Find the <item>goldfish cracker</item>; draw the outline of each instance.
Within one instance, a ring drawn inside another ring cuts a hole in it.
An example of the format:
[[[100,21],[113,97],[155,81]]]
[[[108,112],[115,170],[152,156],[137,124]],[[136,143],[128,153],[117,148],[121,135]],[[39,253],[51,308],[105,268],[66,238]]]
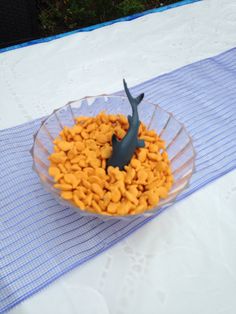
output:
[[[151,183],[156,179],[158,178],[159,180],[160,172],[156,170],[158,169],[154,169],[154,171],[149,171],[148,174],[147,182],[150,183]]]
[[[49,167],[48,172],[50,176],[54,177],[60,174],[60,170],[56,167]]]
[[[73,137],[74,143],[79,142],[83,141],[82,140],[82,137],[80,135],[76,135]]]
[[[174,181],[173,175],[169,174],[166,176],[166,181],[169,182],[173,183]]]
[[[99,199],[98,204],[99,206],[102,211],[105,211],[106,209],[106,205],[105,207],[104,201],[100,200]]]
[[[165,142],[163,141],[159,141],[157,144],[159,149],[165,149]]]
[[[161,155],[162,155],[163,160],[168,161],[168,153],[165,151],[163,151]]]
[[[122,114],[119,114],[118,117],[120,123],[125,125],[128,124],[128,120],[126,116]]]
[[[95,140],[91,139],[88,139],[87,141],[86,139],[85,146],[92,150],[97,151],[98,149],[98,147]]]
[[[157,137],[156,131],[154,130],[146,130],[145,133],[147,135],[155,138],[156,137]]]
[[[157,169],[156,168],[156,164],[157,166],[156,161],[149,160],[151,161],[149,162],[151,170]],[[158,170],[161,171],[163,170]]]
[[[128,187],[128,191],[134,196],[137,198],[139,193],[138,188],[137,190],[137,185],[132,185]]]
[[[108,145],[105,145],[101,150],[101,157],[105,159],[109,158],[111,155],[112,151],[112,147]]]
[[[77,171],[77,170],[81,170],[81,168],[78,164],[75,164],[71,165],[71,166],[70,170]]]
[[[57,182],[62,178],[63,178],[64,174],[62,173],[57,174],[54,178],[54,181]]]
[[[172,187],[173,183],[169,182],[166,182],[164,185],[168,191],[171,187]]]
[[[74,174],[77,179],[82,180],[83,178],[87,178],[87,174],[81,170],[79,170],[74,173]]]
[[[111,214],[115,214],[117,211],[118,207],[117,203],[110,202],[108,206],[107,207],[107,212]]]
[[[147,155],[150,160],[155,161],[161,161],[162,159],[161,155],[157,153],[148,153]]]
[[[141,167],[141,163],[138,159],[134,158],[132,158],[131,163],[130,163],[133,168],[138,169]]]
[[[101,167],[104,169],[106,169],[106,162],[107,161],[103,160],[102,161]]]
[[[63,163],[65,162],[67,158],[64,152],[60,151],[61,152],[53,153],[49,156],[49,160],[57,164],[58,163]]]
[[[148,175],[147,171],[143,170],[145,169],[141,169],[137,172],[138,182],[141,184],[145,184],[146,181],[148,177]]]
[[[85,148],[85,144],[82,142],[75,142],[75,146],[78,151],[83,151]]]
[[[120,201],[121,197],[121,193],[118,188],[116,188],[112,190],[111,193],[111,198],[112,202],[116,203]]]
[[[85,203],[84,205],[83,201],[80,200],[77,195],[73,194],[73,199],[77,207],[78,206],[81,210],[85,210]]]
[[[82,182],[81,183],[85,188],[90,190],[91,188],[91,183],[89,183],[86,179],[82,179]]]
[[[67,152],[67,157],[69,160],[73,160],[71,159],[76,158],[76,153],[75,155],[74,150],[71,150]]]
[[[103,112],[102,113],[101,112],[99,116],[102,123],[108,123],[109,121],[109,116],[107,115]]]
[[[94,119],[94,118],[89,117],[89,119],[88,117],[86,121],[84,121],[83,126],[85,130],[89,124],[93,123]]]
[[[94,208],[97,213],[100,213],[101,211],[101,209],[97,202],[94,200],[92,200],[92,204],[91,202],[93,208]]]
[[[128,191],[127,192],[126,190],[125,195],[129,201],[135,204],[136,205],[138,205],[138,200],[133,194]]]
[[[71,184],[74,190],[77,187],[80,182],[80,178],[79,180],[75,175],[71,173],[68,173],[64,175],[64,179],[66,183]]]
[[[101,124],[99,128],[101,132],[101,133],[105,134],[106,133],[111,129],[111,125],[105,124]]]
[[[121,171],[120,171],[118,167],[116,167],[113,172],[113,174],[116,180],[119,181],[124,181],[125,176],[125,172]]]
[[[97,158],[102,161],[103,159],[101,157],[101,151],[98,149],[96,149],[96,158]]]
[[[88,118],[89,117],[81,116],[80,117],[76,117],[75,120],[77,124],[79,124],[85,122]]]
[[[61,137],[60,136],[56,137],[53,141],[53,144],[56,144],[61,141]],[[63,130],[59,133],[59,134],[63,133]]]
[[[61,150],[66,152],[67,151],[71,150],[73,147],[73,142],[61,141],[57,143],[58,148]]]
[[[142,195],[139,199],[139,204],[141,204],[145,206],[147,209],[148,204],[147,203],[147,195],[143,194]]]
[[[110,177],[113,176],[114,172],[114,170],[115,168],[111,166],[110,166],[107,168],[107,172]]]
[[[55,145],[54,146],[54,152],[60,152],[61,151],[59,147]]]
[[[85,199],[85,201],[86,205],[91,206],[91,204],[93,199],[93,195],[91,192]]]
[[[101,178],[105,178],[106,176],[106,172],[103,168],[99,167],[95,169],[95,175]]]
[[[89,124],[86,129],[88,133],[89,133],[96,129],[97,128],[97,124],[95,123],[91,123],[93,124]]]
[[[146,159],[147,155],[147,150],[145,148],[141,148],[139,153],[138,154],[138,158],[141,163],[144,163]]]
[[[76,135],[76,132],[74,127],[70,128],[69,128],[68,132],[71,137],[72,140]]]
[[[54,187],[57,189],[59,189],[63,191],[68,191],[73,189],[71,185],[69,184],[54,184]]]
[[[73,193],[70,191],[62,191],[60,195],[61,195],[62,198],[66,200],[70,200],[73,199]]]
[[[106,207],[108,205],[111,200],[112,194],[112,193],[108,191],[109,192],[106,192],[103,198],[104,204]]]
[[[67,160],[64,165],[67,171],[70,171],[71,169],[71,164],[69,160]]]
[[[85,149],[83,153],[84,153],[88,160],[89,159],[96,159],[96,152],[94,151],[88,150],[90,149]]]
[[[81,159],[81,156],[76,156],[78,157],[75,157],[72,159],[70,161],[72,165],[74,164],[78,164]]]
[[[113,123],[117,122],[117,118],[116,115],[111,114],[110,116],[109,114],[109,120]]]
[[[81,135],[83,139],[88,139],[89,138],[89,134],[85,131],[83,131],[82,130]]]
[[[98,194],[94,193],[93,195],[93,199],[97,202],[99,202],[99,200],[101,200],[100,196]]]
[[[101,186],[104,186],[104,180],[103,180],[99,177],[94,175],[90,175],[88,179],[90,183],[96,183]]]
[[[155,138],[154,137],[142,135],[140,138],[140,139],[145,141],[146,142],[155,142]]]
[[[94,169],[91,167],[87,167],[83,169],[83,173],[84,172],[88,175],[86,176],[90,176],[94,174]]]
[[[97,139],[98,143],[103,144],[107,143],[107,136],[105,134],[101,133],[99,133],[97,137]]]
[[[114,131],[112,130],[108,131],[106,134],[107,142],[110,143],[112,139],[112,137],[114,133]]]
[[[130,184],[131,184],[132,181],[135,177],[136,173],[134,169],[130,167],[125,167],[126,170],[125,183]]]
[[[74,125],[73,129],[76,135],[75,134],[74,139],[76,136],[77,135],[80,134],[83,129],[81,125]]]
[[[65,126],[62,131],[66,137],[69,133],[69,128],[66,126]]]
[[[63,130],[59,133],[62,140],[67,140],[66,135],[65,135]]]
[[[58,163],[58,167],[63,174],[67,173],[67,169],[65,167],[61,162],[59,165]]]
[[[160,186],[162,184],[161,180],[154,180],[153,182],[146,185],[145,188],[146,191],[151,190],[155,188]]]
[[[120,191],[122,195],[124,195],[126,190],[125,187],[125,183],[122,181],[120,180],[116,182],[116,188],[117,186]]]
[[[127,215],[132,208],[132,203],[126,200],[126,201],[121,202],[117,209],[117,214],[120,215]]]
[[[102,188],[96,183],[92,183],[91,188],[94,193],[96,193],[101,199],[104,195],[104,192]]]
[[[168,167],[168,166],[165,162],[161,161],[159,163],[158,161],[155,167],[158,171],[163,171],[167,169]]]
[[[138,185],[138,190],[142,192],[143,192],[144,188],[145,187],[141,184]]]
[[[166,170],[167,177],[170,177],[172,174],[172,172],[169,166]]]
[[[88,166],[87,161],[86,163],[85,159],[81,159],[78,164],[81,168],[84,168]]]
[[[159,201],[159,195],[152,190],[150,190],[147,195],[148,197],[148,201],[149,205],[153,205],[151,206],[157,205],[157,204]]]
[[[97,158],[93,158],[89,160],[89,162],[90,166],[96,169],[96,168],[101,166],[101,161]]]
[[[86,194],[85,193],[86,189],[82,186],[81,186],[77,187],[77,188],[74,192],[75,196],[76,194],[79,199],[84,199],[86,198]]]
[[[143,212],[147,209],[147,206],[143,205],[145,204],[140,204],[135,208],[134,212],[135,214],[139,214]]]
[[[126,134],[125,130],[124,130],[120,127],[116,127],[115,131],[115,135],[119,138],[122,139]]]
[[[168,194],[168,192],[167,188],[166,188],[162,186],[158,187],[156,190],[156,194],[160,195],[159,196],[159,197],[164,198],[166,198]]]

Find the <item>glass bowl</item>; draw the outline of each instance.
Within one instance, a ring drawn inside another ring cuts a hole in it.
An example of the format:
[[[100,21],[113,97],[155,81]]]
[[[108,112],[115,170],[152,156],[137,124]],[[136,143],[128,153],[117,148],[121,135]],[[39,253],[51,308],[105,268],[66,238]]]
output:
[[[116,114],[120,113],[126,115],[131,114],[131,107],[126,97],[106,95],[91,96],[75,101],[71,102],[56,110],[42,122],[40,129],[34,136],[34,142],[31,151],[33,162],[33,168],[38,175],[45,189],[51,193],[53,197],[57,199],[60,204],[65,205],[72,208],[83,215],[93,215],[108,218],[112,218],[116,217],[129,219],[138,216],[148,217],[156,214],[161,207],[173,204],[176,198],[188,185],[191,177],[194,171],[195,153],[192,143],[192,141],[183,124],[177,121],[172,114],[164,110],[160,107],[145,100],[141,102],[138,108],[140,120],[150,129],[154,129],[166,143],[166,147],[171,165],[172,173],[174,177],[174,183],[166,199],[161,199],[157,206],[152,209],[136,215],[116,216],[110,216],[99,214],[94,214],[74,206],[69,202],[61,198],[58,190],[53,187],[54,183],[52,178],[48,173],[49,162],[48,157],[53,151],[53,140],[57,137],[64,126],[70,127],[74,125],[74,118],[80,116],[95,116],[101,111],[106,111],[107,114]]]

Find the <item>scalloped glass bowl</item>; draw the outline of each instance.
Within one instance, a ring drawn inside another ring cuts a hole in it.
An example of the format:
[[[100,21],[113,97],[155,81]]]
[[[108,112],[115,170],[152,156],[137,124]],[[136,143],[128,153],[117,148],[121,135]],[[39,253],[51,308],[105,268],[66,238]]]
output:
[[[176,198],[188,185],[191,177],[194,171],[195,153],[191,138],[188,134],[183,124],[177,121],[171,114],[160,107],[145,100],[142,101],[138,108],[140,120],[147,125],[149,129],[154,129],[166,143],[166,150],[168,153],[174,178],[174,183],[166,199],[160,200],[159,204],[154,208],[138,215],[115,216],[111,216],[95,214],[82,210],[61,198],[58,190],[53,187],[54,182],[48,173],[49,162],[48,157],[53,151],[53,140],[57,137],[64,126],[70,126],[74,125],[74,118],[80,116],[95,116],[101,111],[105,111],[109,114],[116,114],[121,113],[125,115],[131,114],[131,107],[126,97],[118,96],[102,95],[88,97],[72,102],[56,110],[47,118],[42,123],[40,128],[34,137],[34,143],[31,152],[33,159],[33,168],[38,175],[45,189],[51,193],[53,197],[57,199],[60,204],[65,205],[72,208],[83,215],[93,215],[106,218],[112,218],[116,217],[129,219],[135,216],[140,216],[147,217],[156,214],[161,207],[173,204]]]

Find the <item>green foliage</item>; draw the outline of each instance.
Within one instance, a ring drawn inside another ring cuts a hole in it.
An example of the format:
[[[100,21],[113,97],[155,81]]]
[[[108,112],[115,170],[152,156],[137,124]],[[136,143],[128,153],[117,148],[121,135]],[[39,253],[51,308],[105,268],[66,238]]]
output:
[[[178,0],[164,0],[160,1],[150,0],[38,0],[39,14],[39,19],[42,35],[51,35],[64,32],[83,27],[88,26],[107,21],[153,8],[160,7],[158,6],[180,1]]]
[[[122,16],[129,15],[137,12],[141,12],[145,10],[145,6],[144,2],[146,1],[130,0],[123,0],[118,6],[118,10]]]

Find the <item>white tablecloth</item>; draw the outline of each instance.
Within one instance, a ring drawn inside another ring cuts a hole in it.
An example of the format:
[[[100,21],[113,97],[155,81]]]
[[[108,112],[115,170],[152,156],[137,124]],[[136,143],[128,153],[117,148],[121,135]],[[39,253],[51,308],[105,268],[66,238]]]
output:
[[[154,220],[120,243],[106,252],[67,274],[43,290],[19,305],[10,312],[14,314],[55,314],[131,314],[188,314],[236,314],[236,170],[199,191],[190,197],[170,208]],[[113,92],[122,89],[122,77],[126,78],[130,86],[198,60],[215,55],[236,46],[236,0],[206,0],[159,13],[151,14],[132,21],[119,23],[87,33],[80,33],[49,42],[11,51],[0,55],[0,128],[10,127],[49,113],[54,109],[69,101],[88,95]]]

